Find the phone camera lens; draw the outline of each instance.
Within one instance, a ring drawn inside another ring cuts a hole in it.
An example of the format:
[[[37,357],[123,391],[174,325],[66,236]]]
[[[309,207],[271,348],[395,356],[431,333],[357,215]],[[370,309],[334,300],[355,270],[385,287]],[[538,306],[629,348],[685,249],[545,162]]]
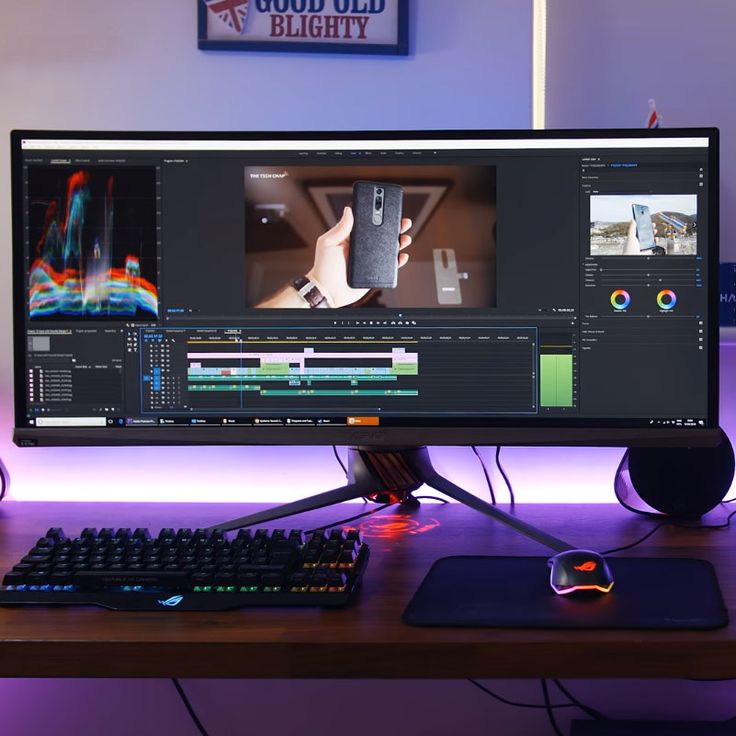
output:
[[[379,195],[380,195],[384,192],[383,191],[381,188],[377,188],[376,190],[376,194]]]
[[[382,205],[382,199],[381,197],[377,197],[375,201],[375,205],[377,209],[380,209]]]

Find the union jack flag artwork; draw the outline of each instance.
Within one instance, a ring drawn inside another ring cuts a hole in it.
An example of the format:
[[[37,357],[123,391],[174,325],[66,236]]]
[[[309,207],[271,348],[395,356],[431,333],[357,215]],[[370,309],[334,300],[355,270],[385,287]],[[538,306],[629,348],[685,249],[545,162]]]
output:
[[[648,103],[649,107],[649,115],[647,116],[646,127],[649,129],[655,129],[660,127],[661,123],[661,118],[658,113],[656,107],[656,103],[654,99],[649,99]]]
[[[245,29],[245,23],[248,13],[248,8],[250,0],[204,0],[208,9],[216,15],[228,26],[234,30],[239,34],[243,34]]]

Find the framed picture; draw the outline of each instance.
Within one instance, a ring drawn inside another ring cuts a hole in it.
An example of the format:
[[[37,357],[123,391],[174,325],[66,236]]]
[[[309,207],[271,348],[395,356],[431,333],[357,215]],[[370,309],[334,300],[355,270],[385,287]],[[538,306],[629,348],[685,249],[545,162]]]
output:
[[[342,53],[408,55],[408,0],[197,0],[198,24],[198,48],[204,50]]]

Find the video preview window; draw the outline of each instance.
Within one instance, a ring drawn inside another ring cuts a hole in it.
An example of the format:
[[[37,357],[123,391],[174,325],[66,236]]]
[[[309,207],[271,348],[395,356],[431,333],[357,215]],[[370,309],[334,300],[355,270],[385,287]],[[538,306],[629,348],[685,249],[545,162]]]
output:
[[[324,252],[319,251],[318,240],[337,227],[341,242],[327,254],[332,260],[327,278],[346,294],[337,306],[378,308],[443,307],[487,308],[496,306],[496,172],[493,166],[407,165],[246,167],[244,173],[245,195],[245,233],[246,291],[248,307],[257,307],[298,277],[309,272]],[[380,238],[372,236],[395,215],[395,222],[411,219],[411,226],[402,233],[401,245],[409,235],[411,242],[403,251],[410,259],[396,271],[396,286],[345,290],[348,279],[350,248],[363,248],[362,254],[382,270],[381,258],[389,258],[381,251]],[[371,182],[370,188],[386,211],[357,207],[353,200],[355,182]],[[391,198],[400,190],[401,213],[391,213]],[[358,231],[366,237],[356,241]],[[351,211],[344,221],[346,207]]]
[[[155,167],[85,166],[29,166],[28,175],[30,262],[28,277],[29,318],[34,319],[94,320],[99,319],[121,319],[152,320],[158,317],[158,297],[156,259]]]
[[[630,194],[624,195],[591,195],[590,200],[590,256],[650,255],[692,256],[697,254],[697,195],[693,194]]]

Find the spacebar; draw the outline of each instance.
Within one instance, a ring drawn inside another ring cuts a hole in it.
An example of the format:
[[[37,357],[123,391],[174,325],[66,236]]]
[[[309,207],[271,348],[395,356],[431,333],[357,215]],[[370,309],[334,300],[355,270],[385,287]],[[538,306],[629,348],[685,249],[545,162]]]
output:
[[[74,573],[73,582],[80,587],[97,589],[102,587],[117,586],[146,586],[169,587],[185,584],[188,579],[188,573],[184,571],[148,571],[128,570],[100,571],[85,570]]]

